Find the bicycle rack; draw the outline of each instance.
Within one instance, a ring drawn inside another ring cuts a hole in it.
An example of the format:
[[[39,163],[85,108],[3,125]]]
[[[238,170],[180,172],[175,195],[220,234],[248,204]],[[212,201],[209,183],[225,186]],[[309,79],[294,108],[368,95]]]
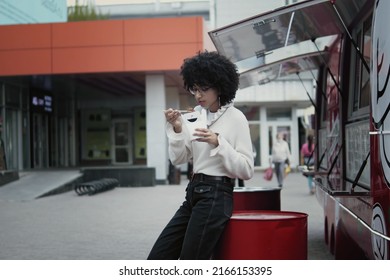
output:
[[[101,179],[87,182],[81,183],[75,186],[74,191],[79,195],[87,195],[85,194],[92,195],[105,191],[113,189],[118,186],[119,186],[119,182],[118,179],[112,178],[103,178]]]

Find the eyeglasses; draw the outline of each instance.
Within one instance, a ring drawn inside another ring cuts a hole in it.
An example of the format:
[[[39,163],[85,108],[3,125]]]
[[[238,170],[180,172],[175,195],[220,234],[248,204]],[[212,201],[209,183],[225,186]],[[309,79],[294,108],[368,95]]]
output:
[[[195,96],[197,92],[202,95],[203,95],[212,87],[208,87],[206,86],[204,87],[198,87],[190,88],[189,91],[191,94]]]

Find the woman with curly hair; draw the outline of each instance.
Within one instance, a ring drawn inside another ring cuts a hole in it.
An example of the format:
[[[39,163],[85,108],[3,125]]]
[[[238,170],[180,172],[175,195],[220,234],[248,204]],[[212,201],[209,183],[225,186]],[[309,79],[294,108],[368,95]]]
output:
[[[166,129],[169,145],[169,157],[174,166],[193,160],[193,174],[186,189],[185,200],[159,236],[147,259],[210,259],[226,224],[232,215],[233,207],[233,190],[236,178],[247,180],[253,176],[254,170],[254,164],[252,146],[248,122],[243,113],[232,105],[239,83],[239,75],[235,65],[225,57],[215,52],[209,52],[205,51],[184,60],[181,70],[185,88],[193,95],[198,105],[194,109],[200,116],[204,116],[205,126],[190,130],[179,110],[170,108],[164,111],[167,122]]]

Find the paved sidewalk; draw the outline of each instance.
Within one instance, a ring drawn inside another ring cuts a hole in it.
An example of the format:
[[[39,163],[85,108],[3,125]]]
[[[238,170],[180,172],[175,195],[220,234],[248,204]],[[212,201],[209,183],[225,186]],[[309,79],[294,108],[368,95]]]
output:
[[[184,192],[187,181],[183,175],[180,185],[160,185],[153,187],[138,187],[118,188],[91,196],[79,196],[73,191],[32,200],[9,199],[0,193],[0,259],[55,260],[59,259],[92,260],[141,260],[146,258],[154,242],[162,229],[184,199]],[[308,213],[308,258],[312,260],[321,259],[325,260],[334,259],[327,251],[323,240],[323,213],[315,197],[309,193],[306,183],[306,178],[299,173],[292,173],[286,179],[284,188],[281,192],[281,210]],[[264,181],[259,170],[251,180],[246,182],[246,187],[275,186],[277,181],[269,182]]]
[[[39,171],[23,172],[19,174],[19,179],[0,187],[0,200],[17,201],[30,201],[43,196],[48,195],[52,192],[61,189],[71,189],[72,186],[67,186],[84,175],[78,170],[49,170],[47,171]]]

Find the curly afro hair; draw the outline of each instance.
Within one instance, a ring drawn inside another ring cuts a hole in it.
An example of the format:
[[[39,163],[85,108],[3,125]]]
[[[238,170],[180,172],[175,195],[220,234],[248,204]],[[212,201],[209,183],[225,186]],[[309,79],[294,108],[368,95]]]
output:
[[[188,90],[196,86],[201,87],[210,87],[216,89],[219,95],[220,101],[220,105],[225,105],[231,102],[235,97],[239,84],[239,74],[236,65],[225,57],[216,52],[203,51],[192,57],[185,59],[183,64],[181,67],[181,73],[184,83],[184,88]]]

